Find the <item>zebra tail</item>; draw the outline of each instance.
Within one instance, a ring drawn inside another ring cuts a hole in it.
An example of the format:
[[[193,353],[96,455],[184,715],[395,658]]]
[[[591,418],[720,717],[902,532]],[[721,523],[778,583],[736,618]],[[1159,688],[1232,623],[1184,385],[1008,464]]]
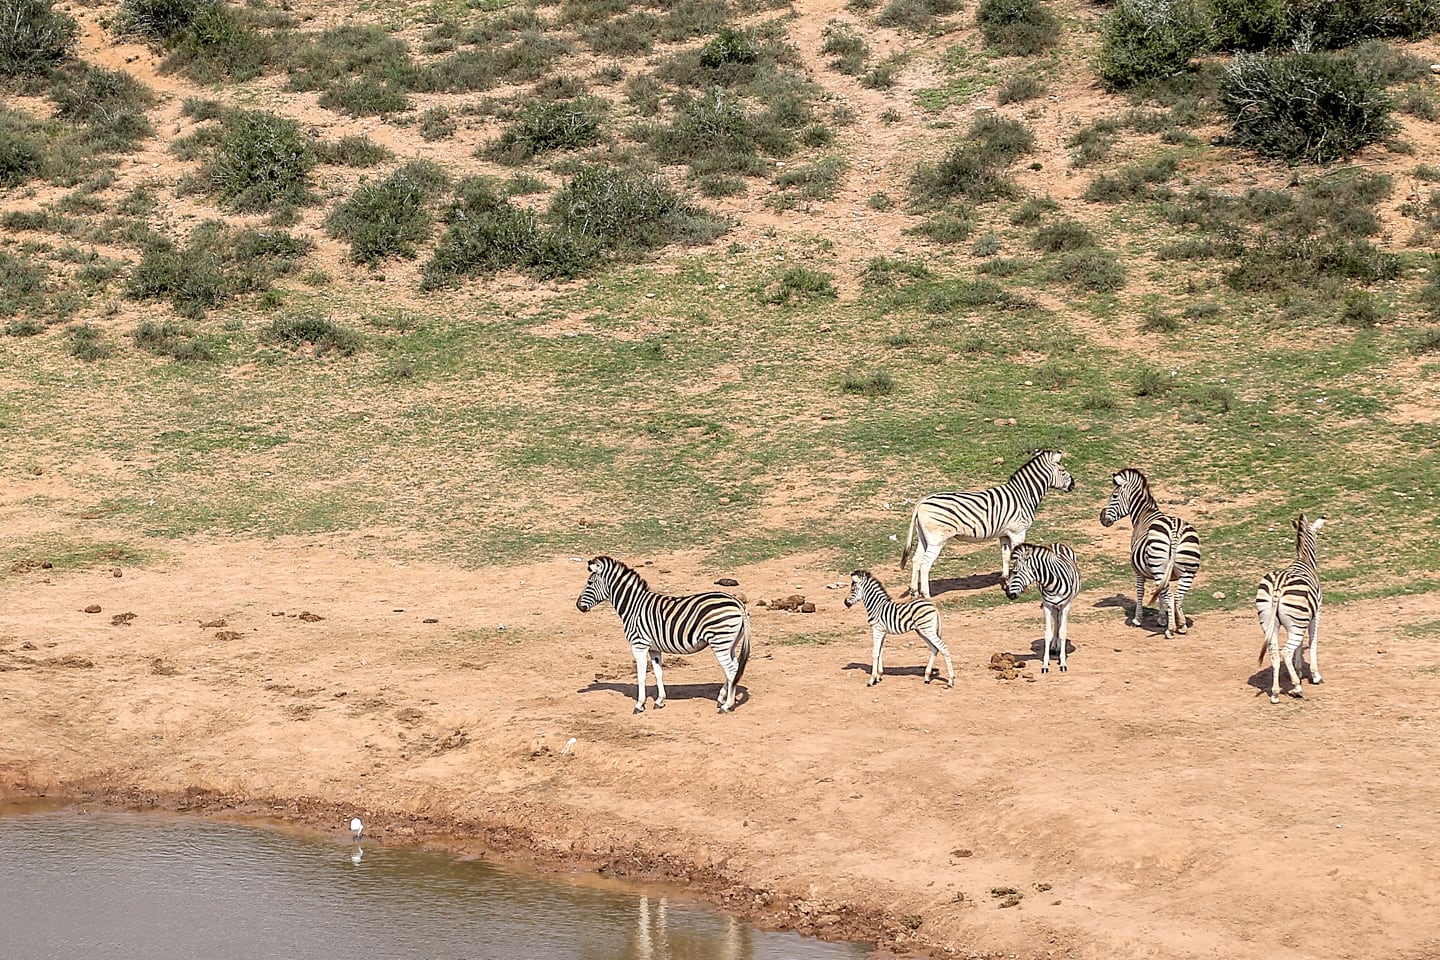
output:
[[[1178,549],[1178,541],[1172,540],[1170,544],[1170,548],[1167,559],[1167,564],[1159,581],[1160,586],[1155,587],[1154,591],[1147,601],[1146,606],[1156,606],[1164,589],[1170,584]]]
[[[732,685],[732,691],[738,686],[743,676],[750,653],[750,618],[747,607],[743,617],[740,633],[740,649],[737,659],[738,665],[736,675]]]
[[[900,562],[900,569],[904,571],[914,554],[913,545],[918,525],[918,515],[919,503],[912,513],[911,521],[907,529],[907,535]]]
[[[1278,616],[1276,603],[1273,597],[1268,599],[1263,606],[1257,605],[1257,611],[1264,636],[1259,653],[1258,662],[1262,665],[1273,647],[1278,647]]]

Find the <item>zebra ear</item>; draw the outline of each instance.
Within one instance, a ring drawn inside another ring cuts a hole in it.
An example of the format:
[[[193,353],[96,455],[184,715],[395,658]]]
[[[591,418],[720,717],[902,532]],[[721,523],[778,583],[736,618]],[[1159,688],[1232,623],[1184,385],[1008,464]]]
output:
[[[1323,515],[1313,521],[1310,525],[1310,530],[1313,534],[1317,532],[1327,523],[1327,518]]]
[[[1117,487],[1122,485],[1122,480],[1119,474],[1115,474],[1111,476],[1113,482]]]
[[[600,565],[597,560],[591,560],[588,565],[588,568],[591,573],[599,572]]]
[[[1058,449],[1054,451],[1054,458],[1057,462],[1064,458],[1064,451]]]

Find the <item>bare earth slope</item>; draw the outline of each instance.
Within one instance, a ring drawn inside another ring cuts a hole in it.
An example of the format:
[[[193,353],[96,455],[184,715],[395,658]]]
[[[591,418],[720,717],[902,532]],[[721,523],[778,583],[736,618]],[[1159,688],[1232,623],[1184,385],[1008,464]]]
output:
[[[983,615],[948,614],[944,625],[960,672],[954,690],[920,683],[920,642],[896,641],[886,682],[867,690],[868,635],[859,610],[844,610],[837,572],[813,569],[802,559],[740,570],[741,590],[801,593],[819,602],[813,616],[755,609],[756,650],[745,679],[750,696],[733,716],[715,715],[718,668],[706,654],[671,663],[668,708],[632,717],[633,666],[608,606],[586,616],[573,609],[584,567],[565,556],[529,567],[481,572],[355,560],[322,545],[194,543],[152,569],[13,575],[0,615],[0,741],[8,745],[0,789],[286,816],[340,831],[352,812],[365,813],[382,839],[489,846],[544,863],[594,865],[618,874],[683,881],[757,921],[917,948],[1036,957],[1427,957],[1440,953],[1440,855],[1431,820],[1440,776],[1431,756],[1440,673],[1435,631],[1398,630],[1395,621],[1435,623],[1435,599],[1337,606],[1326,613],[1321,655],[1326,681],[1302,702],[1267,703],[1254,662],[1260,635],[1250,614],[1208,615],[1174,643],[1125,625],[1114,595],[1087,591],[1077,610],[1070,673],[1000,682],[985,666],[994,650],[1027,654],[1040,626],[1035,598]],[[679,593],[708,585],[683,555],[647,567],[653,583]],[[989,565],[989,549],[955,556],[965,568]],[[1024,896],[1007,910],[990,891],[1008,886]]]

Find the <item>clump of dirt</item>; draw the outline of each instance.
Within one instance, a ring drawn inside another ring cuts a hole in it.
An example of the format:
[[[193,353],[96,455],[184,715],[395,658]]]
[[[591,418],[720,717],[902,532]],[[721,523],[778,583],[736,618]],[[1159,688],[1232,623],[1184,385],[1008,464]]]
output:
[[[138,615],[133,612],[127,612],[112,616],[111,624],[117,626],[128,626]]]
[[[53,564],[51,561],[39,560],[31,558],[24,558],[14,562],[9,566],[9,571],[13,573],[25,573],[40,569],[53,569]]]
[[[303,611],[298,615],[298,619],[305,622],[317,622],[323,620],[324,617],[309,611]]]
[[[213,620],[203,621],[199,624],[201,629],[207,629],[222,628],[227,626],[227,621],[223,618],[219,618]]]
[[[1002,908],[1013,907],[1020,903],[1024,895],[1014,888],[1006,886],[991,887],[990,896],[999,900],[998,906]]]
[[[49,658],[41,662],[46,666],[82,669],[89,669],[94,667],[94,662],[86,657],[71,655],[61,657]]]
[[[724,587],[735,587],[739,585],[739,581],[733,578],[727,577],[722,577],[713,582],[717,585]]]
[[[787,597],[773,600],[768,602],[764,600],[758,601],[757,606],[763,607],[767,606],[771,609],[786,612],[814,613],[816,609],[815,604],[806,600],[804,596],[799,594],[792,594]]]
[[[433,751],[436,755],[442,753],[465,746],[469,742],[468,736],[463,729],[457,728],[434,745]]]
[[[161,676],[174,676],[178,674],[180,670],[171,663],[167,661],[162,657],[155,657],[150,662],[150,670],[151,674]]]
[[[411,707],[407,707],[398,711],[395,716],[400,722],[413,725],[424,719],[424,714],[416,708]]]
[[[219,630],[213,637],[218,641],[226,642],[239,639],[241,635],[239,632],[231,630]]]

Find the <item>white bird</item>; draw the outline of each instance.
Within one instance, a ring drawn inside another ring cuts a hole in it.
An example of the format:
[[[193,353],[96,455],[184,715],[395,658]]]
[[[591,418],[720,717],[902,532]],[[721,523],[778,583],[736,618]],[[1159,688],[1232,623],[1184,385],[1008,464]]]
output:
[[[360,818],[356,817],[351,819],[350,824],[350,828],[353,836],[356,841],[360,841],[363,831],[363,824]]]
[[[571,736],[561,751],[562,756],[570,754],[577,741],[577,738]]]

